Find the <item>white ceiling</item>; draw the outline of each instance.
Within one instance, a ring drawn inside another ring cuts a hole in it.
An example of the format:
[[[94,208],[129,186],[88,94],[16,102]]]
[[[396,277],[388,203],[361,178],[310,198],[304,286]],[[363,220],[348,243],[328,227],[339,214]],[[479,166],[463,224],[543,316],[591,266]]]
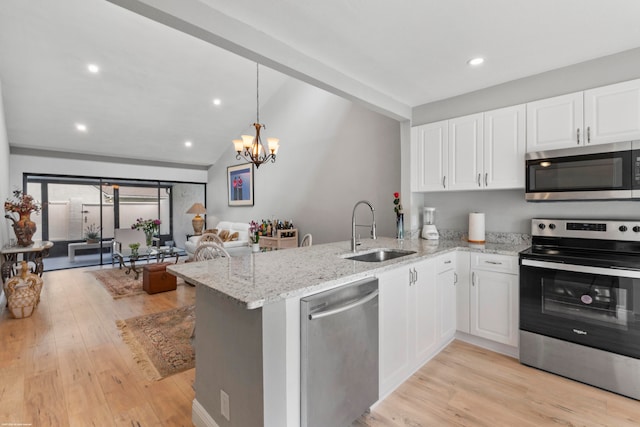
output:
[[[396,117],[409,117],[411,107],[640,46],[640,2],[636,0],[372,0],[183,0],[176,2],[149,0],[1,0],[0,5],[0,70],[9,140],[13,146],[204,165],[212,164],[255,119],[255,66],[253,62],[112,4],[120,4],[152,16],[159,10],[179,18],[174,24],[165,18],[156,18],[283,72]],[[261,106],[290,77],[261,66]],[[472,70],[465,61],[477,55],[486,57],[486,64]],[[103,69],[96,77],[85,70],[88,62],[98,63]],[[90,131],[81,135],[72,128],[76,122],[86,123]],[[191,150],[183,146],[185,139],[194,141]],[[210,101],[215,97],[223,99],[218,108]]]

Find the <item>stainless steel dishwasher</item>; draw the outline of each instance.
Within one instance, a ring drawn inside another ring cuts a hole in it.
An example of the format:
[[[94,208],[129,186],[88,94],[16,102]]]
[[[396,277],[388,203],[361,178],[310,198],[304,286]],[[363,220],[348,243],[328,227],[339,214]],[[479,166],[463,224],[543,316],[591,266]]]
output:
[[[336,289],[320,293],[301,299],[301,427],[341,427],[348,426],[378,400],[378,316],[378,279],[372,278],[351,283]]]

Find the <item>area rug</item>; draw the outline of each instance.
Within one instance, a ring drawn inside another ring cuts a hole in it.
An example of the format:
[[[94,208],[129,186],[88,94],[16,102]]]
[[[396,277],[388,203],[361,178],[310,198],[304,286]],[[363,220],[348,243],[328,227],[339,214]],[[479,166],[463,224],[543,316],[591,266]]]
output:
[[[195,304],[167,311],[116,321],[116,325],[120,329],[124,342],[130,347],[135,361],[149,380],[159,380],[168,376],[193,368],[195,364],[195,353],[191,343],[191,337],[195,322]]]
[[[132,296],[144,293],[143,286],[143,273],[139,273],[139,277],[136,281],[134,272],[125,275],[125,269],[120,269],[116,267],[115,268],[91,271],[86,272],[92,274],[114,299]],[[177,284],[178,286],[186,284],[181,278],[177,278]]]

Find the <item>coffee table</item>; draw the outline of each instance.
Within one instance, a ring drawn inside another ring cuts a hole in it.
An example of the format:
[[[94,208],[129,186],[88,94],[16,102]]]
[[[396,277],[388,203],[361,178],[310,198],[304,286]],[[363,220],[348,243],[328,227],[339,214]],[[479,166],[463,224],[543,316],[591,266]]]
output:
[[[151,259],[155,258],[157,262],[163,262],[167,256],[175,256],[175,263],[177,263],[180,255],[179,251],[172,247],[141,247],[138,251],[137,255],[133,255],[130,248],[123,248],[118,251],[113,251],[113,257],[118,260],[119,265],[119,269],[126,268],[125,274],[130,274],[133,270],[136,281],[143,269],[140,265],[140,261],[146,261],[148,265]]]

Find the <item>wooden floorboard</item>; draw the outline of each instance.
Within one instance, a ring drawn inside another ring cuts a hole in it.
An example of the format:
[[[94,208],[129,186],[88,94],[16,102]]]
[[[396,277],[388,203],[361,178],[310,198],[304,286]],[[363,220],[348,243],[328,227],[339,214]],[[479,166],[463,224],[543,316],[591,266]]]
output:
[[[12,319],[6,309],[0,307],[0,424],[20,423],[38,426],[192,426],[191,411],[195,370],[190,370],[156,382],[145,380],[115,325],[115,320],[162,311],[191,304],[195,301],[195,288],[180,285],[176,291],[150,295],[146,294],[115,300],[86,272],[92,268],[45,272],[41,303],[29,319]],[[427,364],[369,413],[355,422],[354,426],[420,427],[425,426],[608,426],[613,427],[640,426],[640,402],[521,365],[514,359],[458,341],[454,342]]]

